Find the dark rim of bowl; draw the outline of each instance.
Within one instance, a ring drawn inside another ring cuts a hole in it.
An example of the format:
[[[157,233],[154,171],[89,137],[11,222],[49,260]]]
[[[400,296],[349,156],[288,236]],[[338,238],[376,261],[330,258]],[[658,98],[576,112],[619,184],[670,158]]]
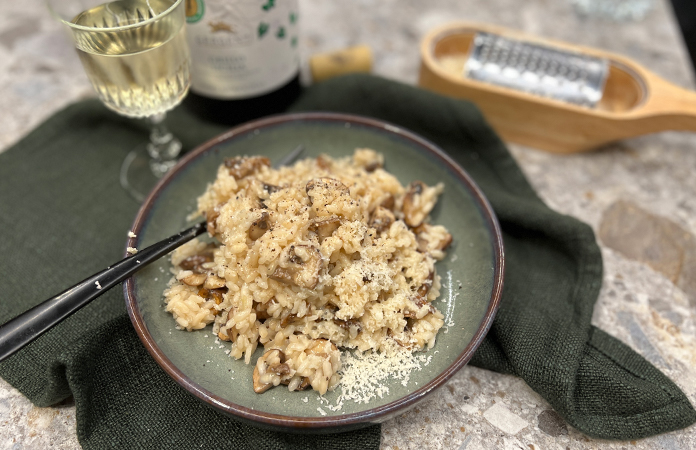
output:
[[[184,156],[180,161],[155,187],[148,196],[138,212],[131,229],[137,235],[149,215],[155,201],[163,190],[188,163],[223,142],[241,137],[267,127],[298,121],[343,122],[394,133],[427,151],[442,163],[465,184],[476,200],[490,232],[495,261],[493,287],[488,308],[473,338],[453,363],[430,382],[411,393],[390,403],[361,412],[336,416],[316,417],[297,417],[266,413],[241,406],[215,395],[198,385],[181,372],[161,351],[150,334],[137,307],[133,277],[126,280],[123,287],[128,313],[138,336],[157,363],[179,384],[196,397],[224,412],[241,418],[275,427],[306,429],[321,429],[376,422],[419,401],[428,394],[440,387],[470,360],[490,328],[499,305],[503,286],[504,261],[502,237],[499,224],[492,208],[480,189],[467,173],[442,150],[432,143],[419,136],[396,125],[375,119],[339,113],[309,112],[276,115],[243,124],[207,141]],[[136,247],[136,237],[128,238],[127,247]]]

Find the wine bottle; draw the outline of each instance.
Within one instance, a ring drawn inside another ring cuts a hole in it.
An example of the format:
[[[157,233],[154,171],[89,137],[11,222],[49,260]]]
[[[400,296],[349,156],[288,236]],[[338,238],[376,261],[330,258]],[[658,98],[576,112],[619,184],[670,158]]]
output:
[[[281,112],[300,95],[298,37],[298,0],[186,0],[187,34],[192,60],[192,80],[191,89],[185,103],[192,111],[209,120],[227,124],[235,124],[263,116]]]

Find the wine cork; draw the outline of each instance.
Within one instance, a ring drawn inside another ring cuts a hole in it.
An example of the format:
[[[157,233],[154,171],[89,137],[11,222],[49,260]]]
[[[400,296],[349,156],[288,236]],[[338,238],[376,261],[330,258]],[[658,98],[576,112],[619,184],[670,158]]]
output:
[[[317,54],[309,58],[309,65],[312,78],[314,82],[320,82],[334,77],[351,73],[369,73],[372,68],[372,53],[370,48],[366,44],[328,53]]]

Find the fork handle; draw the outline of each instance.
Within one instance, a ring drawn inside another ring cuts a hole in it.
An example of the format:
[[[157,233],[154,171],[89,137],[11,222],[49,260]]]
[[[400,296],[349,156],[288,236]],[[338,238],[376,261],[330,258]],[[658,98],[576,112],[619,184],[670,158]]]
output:
[[[115,285],[120,283],[137,271],[206,231],[206,222],[201,222],[188,229],[154,244],[132,255],[97,273],[57,295],[41,303],[0,326],[0,361],[2,361],[37,338],[52,327],[90,302],[101,295]]]

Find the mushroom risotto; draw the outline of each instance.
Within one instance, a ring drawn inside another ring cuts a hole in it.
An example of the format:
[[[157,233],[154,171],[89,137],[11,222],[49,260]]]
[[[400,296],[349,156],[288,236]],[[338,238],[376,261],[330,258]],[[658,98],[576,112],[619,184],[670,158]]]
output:
[[[253,374],[253,389],[258,393],[283,383],[292,391],[311,387],[323,395],[339,383],[341,349],[382,352],[395,345],[413,351],[433,347],[444,316],[430,303],[440,295],[440,277],[436,274],[435,261],[443,258],[452,237],[443,226],[430,224],[429,215],[444,185],[429,186],[418,180],[405,187],[383,168],[383,156],[370,149],[357,149],[352,157],[334,160],[326,156],[299,161],[292,166],[273,169],[265,157],[239,157],[228,159],[219,167],[216,179],[199,199],[197,213],[205,216],[214,244],[195,239],[173,252],[171,260],[175,277],[164,293],[166,308],[173,316],[179,328],[192,332],[213,323],[213,331],[220,340],[231,342],[230,356],[249,363],[259,343],[266,351],[256,362]]]

